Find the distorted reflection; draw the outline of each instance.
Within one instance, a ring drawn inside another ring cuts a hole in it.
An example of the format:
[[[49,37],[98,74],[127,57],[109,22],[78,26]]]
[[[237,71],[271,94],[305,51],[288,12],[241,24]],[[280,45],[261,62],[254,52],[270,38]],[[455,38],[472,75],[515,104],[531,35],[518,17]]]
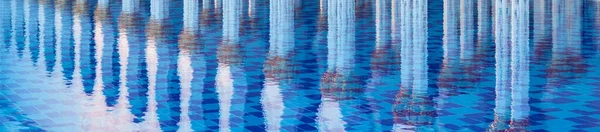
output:
[[[416,128],[417,126],[430,125],[435,114],[433,107],[430,107],[430,101],[427,97],[427,88],[428,82],[427,69],[427,34],[427,3],[423,1],[418,2],[402,1],[394,0],[392,16],[395,21],[393,31],[399,35],[394,37],[400,37],[400,41],[401,69],[401,82],[400,89],[397,94],[392,111],[394,118],[393,131],[412,131],[433,130],[431,129]]]
[[[354,9],[355,3],[341,0],[331,0],[327,2],[327,20],[328,24],[327,43],[327,69],[321,79],[321,88],[322,97],[321,99],[322,103],[319,109],[318,120],[318,129],[321,131],[346,131],[345,128],[347,122],[342,119],[343,116],[340,101],[353,97],[351,94],[357,89],[352,87],[351,77],[350,73],[354,65],[354,52],[355,48],[354,41]]]
[[[395,54],[400,51],[397,50],[396,41],[392,44],[391,38],[398,39],[398,35],[391,36],[390,33],[392,32],[396,33],[398,28],[391,29],[392,27],[399,26],[399,24],[392,24],[392,18],[398,18],[397,12],[393,12],[395,16],[391,16],[392,11],[389,10],[391,3],[397,4],[398,1],[384,0],[377,0],[375,3],[375,15],[376,32],[375,49],[371,55],[371,60],[370,64],[371,76],[366,87],[365,95],[370,107],[374,109],[372,117],[375,121],[372,125],[374,131],[380,131],[391,130],[391,128],[382,124],[383,120],[390,119],[392,118],[387,115],[387,111],[393,108],[391,104],[394,102],[381,98],[382,95],[389,95],[389,91],[397,91],[397,77],[400,70],[398,56]]]
[[[167,118],[168,109],[164,111],[164,106],[161,108],[158,107],[159,99],[161,99],[161,94],[168,94],[164,85],[160,86],[159,75],[158,77],[159,61],[160,57],[168,57],[163,54],[159,54],[158,47],[161,43],[161,42],[165,43],[165,34],[163,30],[166,23],[164,22],[168,15],[168,5],[167,0],[150,0],[150,17],[147,28],[146,26],[147,43],[145,53],[146,51],[146,57],[148,80],[148,109],[146,115],[147,118],[144,118],[146,121],[145,125],[155,130],[163,129],[159,119],[159,115]],[[157,109],[163,109],[164,113],[159,114],[159,110]],[[169,70],[169,68],[166,68],[162,70]],[[167,101],[162,100],[163,103]],[[168,62],[166,65],[169,66]]]
[[[324,0],[313,1],[293,0],[77,0],[2,0],[0,7],[0,63],[0,131],[297,131],[596,131],[600,128],[597,107],[600,97],[597,64],[600,59],[600,0],[447,0],[441,1],[407,0]]]
[[[240,129],[242,128],[232,127],[232,125],[240,126],[244,126],[244,121],[236,120],[230,120],[236,117],[242,117],[244,113],[236,111],[244,109],[245,98],[247,90],[245,74],[243,66],[243,57],[241,51],[241,46],[239,34],[240,32],[240,21],[242,2],[241,0],[223,0],[223,26],[222,24],[223,32],[223,37],[217,53],[218,59],[218,66],[216,76],[216,85],[219,101],[219,129],[222,131],[227,131]],[[217,0],[215,7],[219,7],[220,0]]]
[[[291,64],[291,56],[294,45],[294,24],[293,20],[294,16],[294,10],[289,6],[294,4],[292,0],[270,0],[270,29],[269,50],[264,72],[265,74],[265,87],[262,91],[261,100],[266,119],[266,131],[280,131],[281,126],[282,116],[286,107],[283,102],[282,89],[292,89],[291,79],[293,70],[290,66]]]
[[[582,53],[581,37],[582,33],[581,24],[582,7],[583,1],[572,2],[564,0],[552,0],[552,50],[550,64],[546,72],[548,73],[548,87],[555,88],[574,83],[574,79],[579,77],[581,73],[585,72],[586,66],[582,64],[583,59],[581,55]]]
[[[195,110],[190,108],[192,100],[201,100],[202,96],[203,86],[204,85],[201,80],[203,80],[205,75],[203,65],[204,57],[200,51],[202,47],[199,43],[199,7],[198,0],[184,0],[183,28],[179,36],[179,55],[177,64],[178,68],[178,76],[180,77],[181,87],[181,95],[180,93],[181,102],[180,106],[181,108],[180,121],[178,124],[180,127],[178,131],[189,131],[206,129],[204,127],[198,125],[203,124],[200,118],[192,118],[195,116],[202,116],[202,110]],[[195,63],[200,65],[192,65]]]
[[[495,22],[496,58],[496,106],[494,110],[494,121],[490,126],[490,130],[495,131],[507,130],[512,131],[518,131],[522,130],[529,125],[529,106],[528,102],[529,96],[529,27],[525,26],[529,21],[529,2],[524,0],[522,1],[496,1],[496,5]]]
[[[37,8],[34,7],[37,2],[37,1],[30,0],[26,0],[25,2],[24,0],[24,11],[25,31],[24,50],[23,48],[24,55],[22,59],[28,61],[32,61],[34,65],[37,61],[37,55],[35,51],[38,45],[38,40],[37,35],[33,35],[37,32],[38,28],[37,29],[38,22],[37,15],[35,15],[36,11]]]

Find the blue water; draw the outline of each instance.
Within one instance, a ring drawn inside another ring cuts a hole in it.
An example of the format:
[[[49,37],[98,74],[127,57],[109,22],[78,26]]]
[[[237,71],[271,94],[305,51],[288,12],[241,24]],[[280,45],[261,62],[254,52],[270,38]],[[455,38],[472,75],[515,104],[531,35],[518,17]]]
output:
[[[558,131],[600,131],[600,0],[427,0],[147,0],[0,0],[0,131],[337,131]]]

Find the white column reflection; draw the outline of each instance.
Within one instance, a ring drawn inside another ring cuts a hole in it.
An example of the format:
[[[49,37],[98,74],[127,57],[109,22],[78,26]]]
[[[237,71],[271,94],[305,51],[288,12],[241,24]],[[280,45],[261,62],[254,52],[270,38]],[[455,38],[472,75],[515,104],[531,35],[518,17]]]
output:
[[[293,47],[294,47],[294,10],[292,6],[294,1],[292,0],[270,0],[270,13],[269,17],[270,23],[270,36],[269,43],[270,43],[267,60],[265,64],[265,85],[261,93],[261,104],[262,104],[266,119],[266,127],[267,131],[280,131],[282,119],[285,107],[283,101],[283,96],[281,93],[282,89],[288,89],[291,87],[290,80],[292,71],[288,68]]]
[[[256,5],[257,7],[256,3],[257,4],[256,0],[248,0],[248,14],[250,18],[255,18],[256,16]]]
[[[321,90],[323,95],[321,99],[322,103],[319,107],[318,118],[318,129],[321,131],[346,131],[345,128],[346,122],[342,119],[343,115],[340,106],[339,99],[342,99],[348,96],[346,92],[348,80],[350,79],[350,73],[354,67],[355,37],[355,1],[335,0],[329,0],[327,3],[327,20],[328,24],[327,45],[327,69],[321,80]]]
[[[400,41],[401,66],[401,88],[398,94],[393,107],[392,110],[394,117],[393,131],[410,131],[415,130],[416,126],[414,125],[430,123],[431,122],[427,120],[432,118],[427,114],[431,110],[422,106],[414,105],[425,102],[424,97],[426,97],[428,80],[427,75],[427,17],[427,1],[394,0],[392,10],[392,17],[395,25],[392,29],[394,39]]]
[[[240,19],[242,3],[241,0],[222,0],[223,3],[222,7],[223,15],[223,37],[217,53],[218,59],[218,65],[216,79],[216,85],[219,101],[220,112],[219,123],[220,131],[231,131],[230,119],[232,116],[231,110],[233,109],[232,99],[237,98],[245,99],[241,96],[245,96],[245,87],[236,87],[239,86],[246,81],[244,77],[243,70],[240,64],[242,60],[241,56],[239,38]],[[219,9],[221,0],[216,0],[215,8]],[[242,127],[242,124],[235,124]]]
[[[157,80],[158,62],[159,58],[157,48],[157,43],[162,40],[158,39],[164,37],[163,26],[163,21],[167,18],[168,14],[168,0],[150,0],[150,7],[151,10],[150,15],[150,21],[146,30],[147,36],[146,57],[148,76],[149,80],[148,87],[148,109],[146,115],[146,121],[144,125],[154,130],[160,130],[160,127],[158,119],[157,106],[158,105],[156,87],[157,89]]]
[[[490,127],[491,130],[500,130],[509,129],[508,124],[506,124],[509,120],[510,115],[509,111],[510,97],[510,83],[511,79],[510,64],[510,47],[510,34],[511,28],[509,24],[511,19],[510,15],[511,11],[510,9],[511,3],[505,0],[495,0],[495,7],[494,22],[495,42],[496,46],[495,51],[496,67],[495,71],[496,77],[495,90],[496,96],[494,112],[494,121]]]
[[[494,110],[495,114],[494,122],[490,125],[490,130],[494,131],[503,130],[525,130],[528,124],[529,104],[528,105],[529,94],[529,48],[529,0],[521,0],[509,1],[497,0],[495,4],[496,6],[495,20],[496,58],[496,106]]]
[[[511,87],[511,127],[512,129],[521,130],[526,130],[528,123],[530,106],[529,108],[529,60],[530,60],[529,35],[530,30],[529,27],[529,0],[513,0],[511,4],[511,35],[512,35],[511,42]]]
[[[192,64],[192,58],[194,54],[194,50],[202,50],[196,48],[199,37],[198,33],[199,29],[199,5],[198,0],[184,0],[183,21],[183,29],[180,34],[178,42],[179,44],[179,53],[177,63],[178,69],[177,73],[180,78],[181,91],[180,96],[181,102],[180,106],[181,110],[180,117],[180,121],[178,124],[180,127],[178,131],[193,131],[192,126],[192,122],[189,115],[190,111],[189,107],[190,105],[190,99],[193,94],[192,91],[192,81],[194,78],[194,73],[202,71],[194,71]],[[200,93],[194,93],[197,94],[202,94]]]

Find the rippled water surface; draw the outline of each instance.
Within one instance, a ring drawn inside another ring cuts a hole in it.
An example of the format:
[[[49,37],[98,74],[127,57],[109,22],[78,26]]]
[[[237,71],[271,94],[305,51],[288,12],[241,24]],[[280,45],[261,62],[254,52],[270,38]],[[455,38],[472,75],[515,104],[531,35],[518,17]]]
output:
[[[30,130],[35,131],[334,131],[584,131],[600,132],[600,1],[596,0],[0,0],[0,127],[0,131]]]

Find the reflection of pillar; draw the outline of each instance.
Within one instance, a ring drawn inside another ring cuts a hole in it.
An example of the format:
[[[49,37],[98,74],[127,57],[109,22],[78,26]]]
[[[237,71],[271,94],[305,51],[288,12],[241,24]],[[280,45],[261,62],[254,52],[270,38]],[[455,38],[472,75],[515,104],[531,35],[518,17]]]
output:
[[[38,55],[37,49],[39,45],[37,35],[34,35],[38,30],[37,26],[38,22],[35,13],[37,13],[38,8],[34,8],[34,5],[38,4],[40,4],[35,1],[31,0],[26,0],[24,5],[25,29],[25,36],[24,59],[30,59],[26,61],[32,61],[34,66],[36,66]]]
[[[460,15],[460,0],[444,0],[443,11],[443,46],[442,44],[443,52],[443,57],[442,66],[438,77],[438,81],[437,85],[439,93],[438,99],[436,102],[436,106],[437,114],[443,115],[442,111],[447,111],[452,108],[448,107],[447,103],[451,101],[451,97],[456,95],[457,87],[461,87],[457,83],[461,77],[453,73],[458,73],[459,67],[459,63],[458,58],[460,55],[459,27],[460,25],[459,21]],[[436,118],[436,122],[440,130],[444,130],[441,124],[446,124],[444,117],[447,118],[455,118],[452,116],[441,116]],[[402,74],[406,73],[410,73],[410,69],[402,68]],[[408,57],[402,54],[402,58]],[[455,99],[461,97],[453,97]],[[402,62],[403,65],[406,62]]]
[[[461,0],[460,5],[460,57],[462,61],[472,61],[475,50],[475,26],[476,28],[475,19],[475,14],[476,16],[475,9],[475,0]]]
[[[193,94],[202,94],[200,93],[192,93],[192,81],[194,78],[194,73],[199,71],[194,71],[192,64],[193,51],[200,50],[196,48],[198,38],[199,18],[198,0],[184,0],[183,29],[179,37],[179,49],[180,49],[177,62],[177,73],[180,78],[181,90],[180,96],[181,100],[180,108],[181,107],[180,121],[178,124],[180,127],[179,131],[193,131],[192,126],[192,121],[190,118],[190,99]]]
[[[2,1],[0,1],[0,10],[5,13],[4,15],[0,16],[0,26],[4,27],[2,28],[0,28],[0,32],[7,33],[7,32],[11,32],[12,27],[11,17],[12,15],[6,15],[10,12],[12,14],[12,10],[11,8],[12,4],[10,3],[13,1],[4,0]],[[10,43],[5,43],[10,41],[10,37],[7,36],[9,35],[0,35],[0,41],[2,42],[0,45],[0,51],[2,51],[4,53],[8,53],[8,49],[10,45]],[[40,8],[41,8],[43,4],[39,4]],[[40,14],[38,15],[42,16],[44,15]],[[42,18],[37,17],[40,19]],[[41,41],[41,36],[40,39]]]
[[[399,131],[413,130],[417,126],[430,125],[431,121],[428,120],[433,118],[431,117],[434,113],[431,108],[426,108],[429,101],[425,100],[427,91],[427,29],[427,1],[416,1],[403,0],[399,1],[393,1],[393,18],[399,25],[393,27],[395,34],[393,35],[399,35],[400,39],[401,68],[401,87],[394,104],[392,111],[394,118],[393,131]],[[398,19],[397,17],[403,17]]]
[[[121,65],[120,72],[121,79],[120,88],[123,93],[126,91],[128,96],[124,97],[121,95],[118,102],[122,102],[123,98],[128,98],[126,102],[131,102],[130,112],[128,118],[122,120],[131,121],[134,123],[140,123],[144,121],[144,116],[146,115],[148,100],[148,77],[145,69],[141,69],[147,66],[146,65],[144,54],[145,54],[143,46],[143,41],[144,35],[142,30],[144,26],[134,25],[132,21],[141,17],[136,17],[137,11],[136,7],[140,0],[123,0],[121,12],[118,23],[118,42],[119,64]]]
[[[139,0],[123,0],[122,3],[122,12],[125,13],[132,13],[140,7],[138,7],[140,2]]]
[[[375,5],[376,3],[376,11],[375,9],[376,15],[376,43],[376,50],[384,48],[387,46],[390,34],[390,25],[389,27],[390,21],[390,13],[388,10],[389,0],[376,0]]]
[[[342,120],[342,111],[340,100],[351,98],[350,92],[354,92],[351,87],[354,82],[350,82],[350,72],[354,67],[354,54],[355,50],[354,43],[354,31],[355,25],[354,21],[355,13],[354,9],[355,5],[355,1],[333,0],[329,0],[327,3],[327,20],[328,24],[327,45],[327,69],[321,80],[322,104],[319,109],[319,121],[318,125],[320,131],[345,131],[346,121]]]
[[[167,17],[168,11],[167,13],[168,5],[167,0],[150,0],[150,21],[147,27],[146,31],[147,37],[146,56],[146,60],[147,64],[149,81],[148,86],[148,109],[146,121],[146,125],[156,130],[162,130],[163,127],[172,125],[172,123],[168,124],[163,124],[162,122],[169,119],[170,111],[168,109],[163,107],[169,107],[170,105],[159,107],[158,103],[166,102],[162,96],[166,93],[167,89],[164,85],[159,85],[159,83],[163,83],[160,80],[164,79],[164,76],[159,76],[158,72],[160,59],[163,57],[169,57],[167,56],[162,56],[159,50],[158,46],[164,42],[165,36],[163,31],[164,21]],[[163,119],[159,118],[159,116],[164,117]],[[170,70],[168,69],[161,69],[164,70]]]
[[[496,51],[495,55],[496,61],[496,85],[495,89],[496,95],[496,105],[494,111],[494,121],[491,125],[491,130],[494,131],[508,129],[508,124],[510,113],[509,109],[510,97],[510,83],[511,79],[510,66],[510,34],[511,28],[509,24],[511,19],[510,15],[511,15],[510,5],[509,1],[497,0],[495,4],[494,24],[495,34]]]
[[[240,110],[244,111],[245,98],[247,90],[245,74],[243,70],[243,59],[240,50],[239,34],[241,9],[242,0],[222,0],[223,4],[222,7],[223,15],[223,37],[217,53],[218,59],[218,64],[216,82],[217,91],[219,100],[220,112],[219,126],[222,131],[236,130],[243,129],[242,127],[234,127],[232,128],[230,124],[234,124],[237,126],[244,126],[244,121],[238,120],[229,120],[235,117],[241,117],[245,114],[242,112],[236,112]],[[232,100],[241,100],[234,102]]]
[[[528,123],[528,118],[529,108],[528,104],[529,80],[529,26],[529,1],[524,0],[509,1],[496,1],[495,23],[496,45],[496,100],[495,117],[490,129],[493,131],[506,130],[524,130]]]
[[[445,0],[443,8],[443,42],[442,46],[443,50],[443,56],[442,67],[441,67],[437,85],[439,88],[439,97],[442,101],[437,102],[439,108],[443,108],[445,103],[448,99],[452,95],[456,94],[456,87],[464,87],[460,84],[460,80],[463,77],[455,74],[460,72],[460,64],[459,58],[461,54],[460,43],[460,31],[459,29],[461,24],[460,21],[461,16],[459,11],[461,9],[459,0]],[[402,58],[411,56],[411,54],[402,54]],[[402,72],[408,72],[409,69],[402,69]],[[406,39],[400,39],[403,41]]]
[[[459,56],[459,49],[458,45],[459,43],[459,39],[457,39],[459,34],[459,21],[460,15],[459,11],[460,7],[460,1],[456,0],[444,0],[444,12],[443,17],[444,23],[443,21],[444,29],[443,27],[444,36],[443,40],[444,58],[445,62],[443,63],[446,63],[447,58]]]
[[[257,7],[256,3],[257,4],[256,0],[248,0],[248,14],[250,18],[255,18],[256,14],[256,5]]]
[[[150,4],[151,12],[151,19],[155,19],[156,20],[161,19],[166,19],[169,13],[168,12],[169,4],[168,0],[152,0],[150,1],[151,5]]]
[[[529,107],[529,43],[529,0],[513,0],[511,4],[512,5],[511,10],[511,48],[510,52],[511,56],[511,89],[511,123],[510,125],[512,130],[525,130],[528,125]]]
[[[552,37],[551,34],[552,30],[551,17],[551,12],[547,12],[551,10],[551,0],[534,0],[533,9],[532,8],[533,14],[533,32],[534,54],[533,54],[536,60],[545,58],[548,54],[550,50]]]
[[[117,50],[118,45],[115,40],[117,39],[115,22],[109,10],[109,0],[99,0],[95,11],[94,12],[94,18],[96,29],[95,28],[97,46],[104,46],[97,50],[103,50],[104,54],[100,55],[102,61],[105,62],[105,65],[100,65],[102,73],[102,79],[105,84],[100,84],[104,88],[103,93],[106,97],[106,103],[108,107],[113,107],[117,102],[118,98],[125,99],[118,96],[121,94],[129,94],[124,91],[119,91],[124,88],[119,88],[120,75],[122,70],[118,67],[119,63],[119,59],[114,58],[119,58],[121,54]],[[123,101],[118,103],[124,103]]]
[[[294,46],[294,18],[293,20],[294,10],[289,6],[294,4],[292,0],[270,0],[270,13],[269,17],[270,23],[270,36],[269,43],[270,43],[268,59],[265,66],[265,87],[261,93],[261,103],[265,112],[266,122],[267,120],[266,127],[267,131],[280,131],[281,126],[282,116],[286,108],[284,104],[283,97],[281,93],[282,89],[292,90],[292,87],[289,82],[289,74],[294,71],[289,71],[288,65],[289,65],[291,55],[291,51]],[[291,97],[287,97],[285,98],[292,99]]]
[[[12,52],[16,52],[19,58],[22,58],[22,51],[24,47],[25,40],[24,39],[25,34],[24,28],[25,30],[24,23],[24,19],[23,21],[24,15],[24,3],[23,1],[13,0],[11,3],[11,28],[12,26],[11,35],[11,42],[10,51]],[[54,62],[53,60],[55,59],[52,59],[52,66],[54,66]]]
[[[581,29],[583,1],[553,0],[552,3],[552,30],[552,55],[550,67],[548,69],[548,85],[552,87],[558,87],[565,84],[574,83],[573,79],[577,78],[579,72],[580,73],[585,72],[585,66],[582,61],[581,50],[582,50],[581,41],[582,29]]]

